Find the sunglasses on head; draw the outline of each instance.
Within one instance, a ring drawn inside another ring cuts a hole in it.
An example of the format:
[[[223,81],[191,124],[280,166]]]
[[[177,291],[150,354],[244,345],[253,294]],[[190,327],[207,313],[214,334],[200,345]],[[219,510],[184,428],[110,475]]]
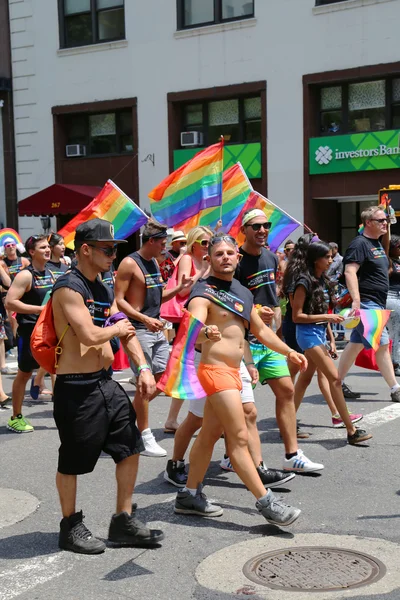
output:
[[[260,231],[260,230],[263,226],[264,230],[270,230],[272,225],[272,223],[270,222],[263,222],[265,223],[260,223],[248,224],[244,225],[247,227],[251,227],[255,232]]]
[[[208,247],[209,245],[209,241],[207,240],[196,240],[194,241],[198,243],[203,247]]]
[[[237,244],[236,239],[231,236],[226,234],[222,234],[220,235],[216,235],[211,238],[209,243],[211,246],[224,242],[226,242],[235,246],[236,248]]]
[[[110,257],[111,257],[117,253],[117,245],[115,245],[108,247],[104,247],[98,246],[91,244],[86,244],[89,246],[103,252],[105,256]]]

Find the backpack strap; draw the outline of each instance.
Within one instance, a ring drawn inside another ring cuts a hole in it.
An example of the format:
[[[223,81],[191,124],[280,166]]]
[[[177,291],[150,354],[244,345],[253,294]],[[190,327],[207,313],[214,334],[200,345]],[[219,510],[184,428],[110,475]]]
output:
[[[58,367],[58,355],[59,357],[62,353],[62,349],[61,345],[60,345],[70,325],[69,326],[69,322],[64,329],[62,334],[57,343],[57,345],[55,349],[55,369],[59,368]]]

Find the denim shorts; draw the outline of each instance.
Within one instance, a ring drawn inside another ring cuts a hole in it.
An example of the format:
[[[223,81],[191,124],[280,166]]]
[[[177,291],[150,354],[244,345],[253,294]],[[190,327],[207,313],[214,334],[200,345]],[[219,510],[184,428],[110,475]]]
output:
[[[296,336],[297,342],[301,349],[305,351],[314,347],[326,344],[326,325],[324,324],[319,325],[315,324],[296,324]]]
[[[350,342],[358,344],[363,344],[366,349],[370,349],[371,345],[367,342],[363,336],[364,327],[361,321],[354,330],[353,328],[350,338]],[[362,309],[385,309],[385,307],[379,304],[372,301],[364,301],[366,302],[361,302],[360,307]],[[384,346],[389,344],[389,336],[388,329],[385,327],[383,330],[380,342],[380,346]]]

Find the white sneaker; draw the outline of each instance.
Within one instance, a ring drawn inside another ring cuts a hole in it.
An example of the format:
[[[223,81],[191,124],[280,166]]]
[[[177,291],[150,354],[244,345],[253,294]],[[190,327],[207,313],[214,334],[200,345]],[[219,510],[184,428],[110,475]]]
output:
[[[156,441],[153,434],[150,429],[146,429],[146,430],[142,432],[142,437],[145,448],[146,449],[140,453],[144,456],[157,457],[164,457],[167,455],[167,451],[162,448]]]
[[[298,449],[297,454],[293,457],[289,459],[284,459],[283,471],[288,471],[301,473],[314,472],[319,471],[324,469],[324,466],[321,464],[313,462],[305,456],[302,450]]]
[[[229,457],[223,457],[221,461],[220,462],[220,468],[226,471],[229,471],[234,472],[234,469],[232,465]]]

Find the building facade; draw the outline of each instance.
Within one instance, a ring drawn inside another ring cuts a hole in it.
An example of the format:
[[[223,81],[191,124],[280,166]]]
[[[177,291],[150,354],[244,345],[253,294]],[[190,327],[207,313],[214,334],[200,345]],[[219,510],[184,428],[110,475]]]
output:
[[[29,200],[20,214],[51,214],[53,228],[70,219],[70,192],[88,194],[91,186],[101,187],[109,177],[145,209],[149,206],[147,194],[159,181],[205,145],[215,142],[222,133],[225,139],[225,166],[240,159],[254,187],[322,236],[346,244],[356,230],[360,208],[376,200],[380,188],[397,183],[400,161],[400,48],[397,41],[400,18],[400,0],[148,0],[142,3],[119,0],[9,0],[12,63],[14,83],[14,104],[18,200]],[[33,216],[20,216],[20,232],[25,237],[40,227]],[[55,183],[54,200],[46,205],[40,192]],[[190,139],[194,146],[181,145]]]

